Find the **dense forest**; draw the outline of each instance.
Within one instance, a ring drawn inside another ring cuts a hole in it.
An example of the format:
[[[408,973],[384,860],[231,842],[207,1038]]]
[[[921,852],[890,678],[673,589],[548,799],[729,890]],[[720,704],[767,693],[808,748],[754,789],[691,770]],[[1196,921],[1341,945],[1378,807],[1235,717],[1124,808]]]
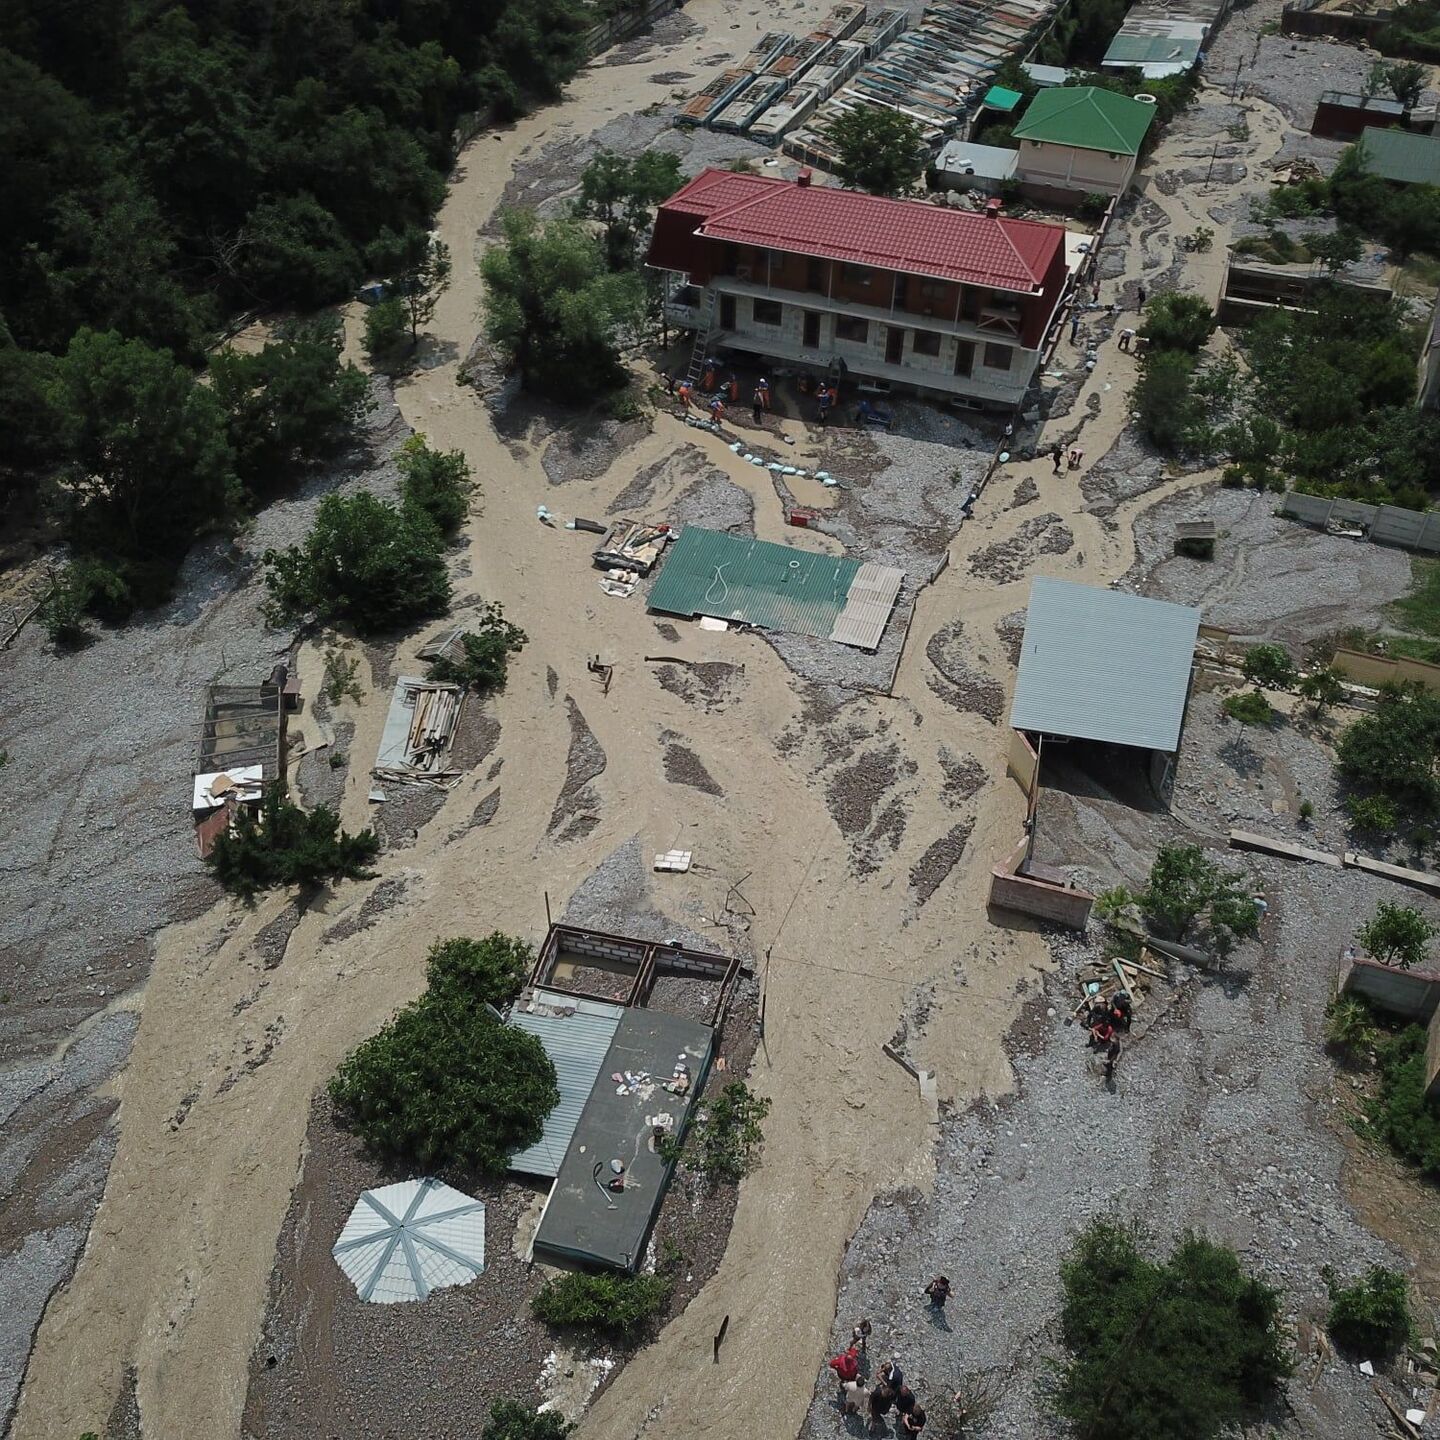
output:
[[[71,473],[57,503],[66,534],[95,550],[97,533],[112,531],[111,494],[94,482],[94,458],[109,456],[133,402],[137,369],[168,393],[149,397],[157,410],[175,415],[174,483],[199,470],[206,490],[182,520],[152,533],[144,507],[125,510],[125,529],[102,558],[128,582],[133,556],[164,573],[204,522],[246,494],[226,432],[236,418],[189,394],[177,371],[197,368],[229,317],[254,309],[315,306],[344,297],[365,275],[394,273],[423,239],[443,194],[457,133],[554,96],[583,59],[586,32],[610,0],[256,0],[0,0],[0,383],[0,505],[35,498],[39,476]],[[333,348],[314,335],[292,342],[288,361],[339,370]],[[163,592],[164,584],[145,584],[136,603]]]

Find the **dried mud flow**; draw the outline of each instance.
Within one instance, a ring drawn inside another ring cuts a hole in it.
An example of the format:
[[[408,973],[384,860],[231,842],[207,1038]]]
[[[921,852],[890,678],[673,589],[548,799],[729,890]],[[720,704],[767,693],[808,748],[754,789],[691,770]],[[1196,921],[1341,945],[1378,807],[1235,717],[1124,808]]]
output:
[[[935,1388],[957,1355],[1042,1354],[1051,1253],[1091,1206],[1155,1206],[1166,1224],[1208,1220],[1224,1199],[1292,1293],[1304,1295],[1324,1235],[1373,1257],[1333,1184],[1338,1164],[1309,1107],[1321,916],[1354,909],[1350,893],[1300,895],[1277,915],[1279,970],[1236,1003],[1219,988],[1194,990],[1196,1025],[1156,1025],[1132,1069],[1133,1165],[1088,1175],[1074,1149],[1100,1111],[1051,1031],[1073,954],[986,910],[989,869],[1021,836],[1025,802],[1005,774],[1004,717],[1031,575],[1152,584],[1138,558],[1173,510],[1214,495],[1214,474],[1172,474],[1125,431],[1134,361],[1115,350],[1113,316],[1086,315],[1096,368],[1063,340],[1055,359],[1069,411],[1025,440],[1083,447],[1087,471],[1055,483],[1046,460],[1015,459],[974,496],[1000,437],[928,407],[899,402],[892,434],[861,435],[774,415],[766,443],[842,484],[786,483],[819,524],[796,531],[771,475],[658,407],[641,423],[582,425],[514,394],[475,339],[481,251],[502,201],[561,209],[593,148],[674,148],[686,173],[744,158],[793,175],[794,163],[737,138],[670,127],[671,76],[709,74],[774,27],[804,33],[820,12],[798,0],[743,14],[719,0],[691,0],[682,14],[575,77],[561,101],[471,144],[436,223],[457,261],[414,370],[381,393],[365,457],[300,500],[258,516],[249,546],[292,542],[325,487],[395,492],[390,450],[411,427],[467,456],[482,484],[476,519],[451,561],[469,599],[497,598],[530,638],[489,714],[500,732],[473,731],[455,790],[378,807],[388,842],[373,879],[323,893],[291,921],[288,896],[221,902],[198,876],[174,787],[188,770],[198,687],[218,673],[267,670],[283,641],[258,626],[251,552],[205,555],[173,610],[76,658],[71,714],[25,702],[0,796],[31,790],[1,857],[0,943],[19,947],[24,993],[0,1018],[20,1057],[6,1084],[22,1101],[2,1140],[21,1173],[1,1216],[0,1348],[16,1440],[70,1440],[88,1430],[168,1436],[469,1433],[496,1392],[585,1406],[577,1440],[836,1433],[840,1420],[815,1396],[824,1356],[862,1303]],[[655,1262],[675,1265],[678,1307],[653,1342],[632,1354],[556,1353],[528,1325],[524,1241],[534,1213],[511,1185],[488,1191],[494,1274],[419,1307],[360,1307],[340,1286],[328,1250],[359,1189],[383,1176],[316,1103],[340,1058],[422,990],[426,949],[438,937],[498,930],[539,939],[548,909],[583,924],[742,955],[764,975],[764,1045],[742,1011],[731,1068],[772,1101],[761,1164],[731,1196],[675,1185],[656,1234]],[[900,609],[876,657],[796,637],[701,631],[599,591],[589,535],[536,523],[538,504],[581,517],[631,513],[900,565],[907,576]],[[1104,305],[1166,278],[1214,298],[1233,220],[1292,137],[1271,93],[1289,84],[1288,40],[1257,33],[1278,7],[1266,0],[1226,21],[1214,73],[1253,70],[1249,151],[1205,187],[1180,178],[1206,165],[1221,116],[1212,91],[1161,140],[1143,178],[1176,175],[1125,208],[1100,261]],[[1367,567],[1357,611],[1389,599],[1404,558],[1310,549],[1255,507],[1233,517],[1224,563],[1203,574],[1162,562],[1152,583],[1264,634],[1301,633],[1306,598],[1334,610],[1343,563]],[[364,651],[363,697],[332,717],[350,726],[336,802],[347,829],[373,822],[368,780],[393,676],[414,664],[419,634]],[[1183,812],[1214,820],[1323,785],[1306,753],[1246,775],[1215,745],[1188,778]],[[1104,797],[1082,796],[1052,827],[1056,863],[1133,877],[1153,836]],[[950,1336],[917,1332],[914,1269],[963,1234],[986,1236],[979,1274]],[[5,653],[6,697],[43,695],[51,661],[32,635]],[[1199,1146],[1235,1146],[1234,1116],[1257,1137],[1201,1195],[1183,1179]],[[1360,52],[1305,42],[1295,51],[1294,82],[1350,76]],[[1311,1433],[1364,1434],[1353,1388],[1336,1372],[1321,1387],[1339,1427]],[[1216,1077],[1181,1114],[1149,1101],[1180,1068]],[[935,1073],[942,1122],[881,1046],[899,1031],[910,1063]],[[1245,1049],[1222,1034],[1238,1002],[1288,1044]],[[720,795],[667,777],[667,744],[696,756]],[[697,859],[687,875],[652,875],[650,856],[678,845]],[[307,696],[319,689],[323,656],[307,642],[294,657]],[[1019,1383],[1005,1433],[1041,1434]],[[1214,226],[1215,251],[1176,257],[1175,236]],[[1288,1271],[1271,1243],[1286,1225],[1308,1236]],[[359,359],[360,309],[346,308],[347,354]],[[644,401],[657,357],[635,357],[636,392]],[[607,689],[586,669],[595,654],[614,667]],[[721,1366],[708,1343],[729,1316]]]

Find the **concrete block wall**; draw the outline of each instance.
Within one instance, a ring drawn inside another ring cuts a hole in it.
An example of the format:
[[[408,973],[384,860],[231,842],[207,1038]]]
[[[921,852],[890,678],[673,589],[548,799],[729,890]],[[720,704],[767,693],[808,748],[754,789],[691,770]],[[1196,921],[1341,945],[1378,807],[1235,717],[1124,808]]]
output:
[[[559,950],[574,955],[635,967],[643,962],[647,946],[641,942],[633,943],[564,931],[559,938]]]
[[[1440,1009],[1440,975],[1428,972],[1400,969],[1369,958],[1348,956],[1343,959],[1340,986],[1342,993],[1358,995],[1376,1007],[1401,1018],[1429,1024]]]
[[[1287,491],[1281,506],[1281,513],[1306,523],[1322,527],[1331,522],[1363,526],[1370,540],[1428,553],[1440,553],[1440,515],[1430,512],[1417,512],[1400,507],[1313,496]]]

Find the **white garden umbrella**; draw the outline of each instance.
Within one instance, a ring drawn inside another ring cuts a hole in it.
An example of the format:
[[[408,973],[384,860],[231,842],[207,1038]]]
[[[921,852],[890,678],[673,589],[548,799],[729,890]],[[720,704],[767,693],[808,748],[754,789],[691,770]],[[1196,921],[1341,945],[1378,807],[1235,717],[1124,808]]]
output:
[[[333,1248],[333,1255],[364,1301],[388,1303],[426,1299],[431,1290],[471,1281],[484,1270],[484,1204],[440,1182],[430,1178],[394,1184],[362,1193]]]

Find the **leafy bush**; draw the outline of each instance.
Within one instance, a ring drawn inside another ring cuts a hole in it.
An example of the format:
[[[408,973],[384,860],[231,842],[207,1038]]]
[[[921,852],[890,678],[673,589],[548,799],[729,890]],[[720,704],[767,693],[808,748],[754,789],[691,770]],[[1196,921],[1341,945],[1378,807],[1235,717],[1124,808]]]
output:
[[[1147,304],[1145,319],[1138,333],[1148,341],[1151,350],[1178,350],[1193,354],[1203,348],[1216,326],[1216,318],[1209,304],[1199,295],[1169,290],[1155,296]]]
[[[732,1081],[725,1086],[719,1096],[706,1102],[702,1112],[692,1125],[687,1142],[687,1165],[716,1182],[738,1183],[754,1164],[755,1151],[763,1140],[762,1124],[771,1107],[771,1099],[754,1095],[743,1081]]]
[[[368,309],[364,323],[363,342],[366,353],[374,360],[384,360],[396,354],[408,338],[408,314],[403,300],[393,296],[380,301]]]
[[[430,519],[415,507],[395,508],[363,492],[351,496],[327,495],[320,503],[314,525],[301,545],[265,552],[267,599],[263,609],[272,624],[298,623],[312,616],[322,624],[351,623],[361,634],[373,634],[444,612],[450,600],[450,583],[441,554],[441,537]]]
[[[1298,816],[1301,821],[1308,823],[1314,818],[1315,808],[1313,802],[1307,798],[1301,801],[1298,811]]]
[[[532,1299],[531,1310],[542,1322],[555,1327],[581,1328],[626,1341],[635,1339],[664,1308],[671,1289],[668,1280],[652,1275],[587,1274],[572,1272],[548,1281]]]
[[[1387,1357],[1398,1351],[1409,1339],[1413,1329],[1407,1278],[1403,1273],[1379,1265],[1370,1267],[1364,1276],[1349,1286],[1339,1287],[1328,1267],[1323,1271],[1331,1301],[1327,1326],[1338,1345],[1369,1357]]]
[[[1326,1010],[1325,1038],[1327,1043],[1353,1059],[1368,1051],[1376,1043],[1377,1033],[1372,1013],[1364,1001],[1355,996],[1337,996],[1331,1000]]]
[[[1391,825],[1380,827],[1367,824],[1366,828],[1394,829],[1394,812],[1417,818],[1430,817],[1440,806],[1440,786],[1435,771],[1440,751],[1440,699],[1414,686],[1383,690],[1375,710],[1357,719],[1342,733],[1337,747],[1338,767],[1347,780],[1384,799],[1392,809]],[[1361,817],[1352,808],[1352,815],[1359,825]]]
[[[1106,1436],[1106,1440],[1208,1440],[1238,1425],[1256,1407],[1271,1399],[1292,1368],[1281,1338],[1279,1293],[1243,1271],[1233,1250],[1192,1233],[1182,1237],[1165,1262],[1152,1261],[1142,1254],[1137,1231],[1098,1219],[1082,1233],[1059,1269],[1065,1294],[1061,1328],[1071,1358],[1060,1373],[1054,1406],[1081,1434]]]
[[[1221,956],[1228,954],[1236,940],[1258,932],[1258,915],[1244,877],[1224,869],[1208,858],[1199,846],[1170,845],[1162,847],[1153,863],[1145,891],[1139,900],[1156,931],[1179,940],[1203,916],[1209,945]]]
[[[39,617],[52,643],[61,649],[75,649],[88,642],[92,635],[86,619],[89,613],[112,606],[123,611],[126,607],[127,592],[123,579],[113,570],[101,562],[82,557],[67,565],[52,576],[51,587],[41,603]]]
[[[1425,1097],[1427,1032],[1420,1025],[1411,1025],[1399,1034],[1381,1042],[1377,1050],[1380,1073],[1379,1095],[1366,1109],[1374,1132],[1389,1144],[1394,1151],[1432,1179],[1440,1179],[1440,1107]]]
[[[1222,704],[1222,713],[1246,725],[1269,726],[1276,719],[1276,713],[1263,694],[1257,690],[1237,693],[1226,697]]]
[[[313,889],[331,880],[371,878],[367,868],[380,852],[380,841],[371,828],[353,834],[341,830],[338,814],[324,806],[307,813],[286,799],[279,781],[267,786],[260,805],[239,805],[231,829],[218,837],[206,863],[226,890],[246,897],[274,887],[297,885]]]
[[[1428,943],[1440,931],[1440,927],[1430,922],[1417,907],[1380,902],[1372,919],[1360,929],[1357,939],[1368,954],[1384,963],[1406,969],[1425,960]]]
[[[502,605],[491,601],[476,620],[476,629],[460,636],[461,658],[441,656],[432,663],[427,677],[434,681],[458,684],[480,692],[502,689],[507,677],[509,655],[519,653],[527,641],[525,632],[504,619]]]
[[[1248,647],[1242,661],[1242,670],[1246,678],[1255,686],[1284,689],[1295,683],[1297,671],[1289,653],[1281,644],[1263,643]]]
[[[1304,676],[1299,682],[1299,692],[1317,714],[1321,714],[1344,698],[1345,692],[1340,673],[1332,666],[1323,666]]]
[[[505,1172],[510,1154],[540,1139],[544,1119],[560,1100],[554,1067],[537,1038],[500,1022],[448,980],[442,988],[430,990],[344,1059],[329,1085],[331,1098],[376,1155],[432,1168],[455,1166],[467,1171],[498,1176]]]
[[[481,1433],[480,1440],[564,1440],[575,1428],[557,1411],[538,1412],[512,1400],[502,1399],[492,1403],[489,1418]]]
[[[472,1006],[489,1004],[502,1009],[519,994],[535,958],[533,949],[523,941],[497,931],[482,939],[457,938],[437,943],[431,947],[427,959],[427,980],[429,992],[445,999]]]
[[[1393,804],[1382,795],[1348,796],[1344,805],[1356,831],[1382,837],[1392,834],[1399,826],[1399,816]]]
[[[402,445],[396,461],[401,475],[400,490],[403,508],[416,510],[427,518],[442,535],[451,535],[459,529],[468,514],[470,496],[474,486],[473,473],[463,453],[458,450],[443,452],[430,449],[423,434],[413,434]]]

